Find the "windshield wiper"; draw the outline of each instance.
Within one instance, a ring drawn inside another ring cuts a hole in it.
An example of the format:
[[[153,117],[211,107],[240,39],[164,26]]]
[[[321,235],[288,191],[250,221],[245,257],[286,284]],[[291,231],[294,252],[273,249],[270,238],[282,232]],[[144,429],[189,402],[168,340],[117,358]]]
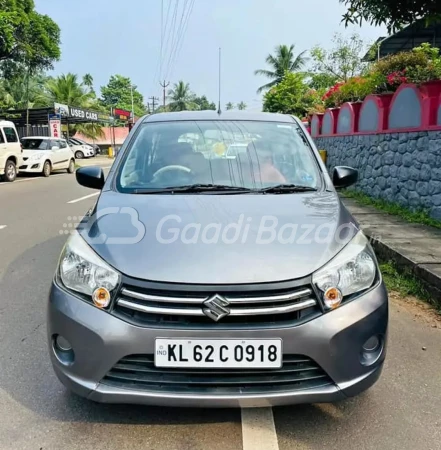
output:
[[[308,186],[292,184],[281,184],[275,186],[264,188],[258,190],[259,193],[280,194],[299,192],[308,192],[317,191],[317,188],[312,187]]]
[[[151,194],[172,193],[170,194],[179,193],[194,193],[213,192],[238,193],[251,193],[256,191],[244,187],[238,186],[219,185],[213,184],[194,184],[190,185],[178,186],[174,187],[158,188],[135,189],[133,193],[136,194]]]

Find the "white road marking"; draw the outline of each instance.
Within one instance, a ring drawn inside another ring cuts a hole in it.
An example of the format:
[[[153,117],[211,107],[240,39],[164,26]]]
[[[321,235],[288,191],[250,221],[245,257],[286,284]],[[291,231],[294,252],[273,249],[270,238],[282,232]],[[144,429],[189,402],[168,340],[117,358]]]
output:
[[[279,449],[272,408],[268,407],[266,408],[245,408],[241,409],[242,425],[243,450],[279,450]]]
[[[100,194],[100,192],[98,192],[76,199],[66,202],[69,204],[73,204],[89,198],[96,196]]]
[[[7,226],[8,225],[0,225],[0,230],[5,229]]]
[[[13,182],[0,182],[0,185],[13,185],[17,183],[24,182],[35,181],[49,179],[56,177],[63,176],[67,176],[64,174],[53,174],[55,175],[51,175],[49,178],[43,177],[37,177],[21,179],[17,179]]]

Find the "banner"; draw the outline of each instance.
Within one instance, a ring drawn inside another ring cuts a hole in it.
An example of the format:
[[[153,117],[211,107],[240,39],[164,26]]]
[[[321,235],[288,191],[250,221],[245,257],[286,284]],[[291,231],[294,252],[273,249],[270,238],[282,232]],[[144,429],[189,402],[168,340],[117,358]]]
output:
[[[111,120],[109,114],[103,113],[98,111],[94,111],[78,107],[74,107],[63,104],[58,103],[54,103],[55,113],[61,115],[62,118],[71,119],[75,119],[74,123],[80,121],[84,123],[89,122],[98,122],[102,121],[107,122]]]
[[[50,133],[51,137],[58,138],[62,137],[61,130],[61,115],[59,114],[50,114],[49,117],[49,125]]]

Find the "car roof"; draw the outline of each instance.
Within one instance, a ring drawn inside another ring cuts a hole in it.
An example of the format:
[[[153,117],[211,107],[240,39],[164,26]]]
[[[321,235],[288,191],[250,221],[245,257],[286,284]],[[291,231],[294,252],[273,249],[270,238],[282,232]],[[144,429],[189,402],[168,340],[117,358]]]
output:
[[[37,139],[48,140],[52,139],[57,140],[63,140],[65,141],[67,139],[60,137],[59,138],[44,136],[27,136],[25,137],[20,138],[23,139]]]
[[[0,125],[15,128],[15,124],[13,122],[5,120],[0,120]]]
[[[172,121],[192,121],[197,120],[201,121],[205,120],[216,121],[252,121],[293,123],[295,122],[293,117],[289,115],[273,113],[238,111],[227,111],[219,114],[215,111],[183,111],[179,112],[158,113],[146,116],[142,118],[142,123]]]

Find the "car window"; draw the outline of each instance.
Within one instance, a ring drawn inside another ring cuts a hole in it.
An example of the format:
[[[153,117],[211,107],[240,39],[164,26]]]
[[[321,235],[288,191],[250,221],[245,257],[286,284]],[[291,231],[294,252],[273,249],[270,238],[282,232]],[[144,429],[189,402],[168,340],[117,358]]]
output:
[[[5,140],[2,132],[2,128],[0,128],[0,144],[4,144],[5,142]]]
[[[62,140],[60,140],[59,143],[60,148],[65,149],[63,148],[67,148],[67,144],[66,141]]]
[[[60,142],[57,140],[51,140],[50,143],[49,149],[52,149],[53,146],[61,148],[60,147]]]
[[[118,187],[124,192],[130,192],[137,189],[176,187],[192,184],[217,184],[259,189],[282,184],[293,184],[316,188],[320,185],[321,179],[317,161],[308,142],[299,126],[295,123],[262,122],[254,121],[178,121],[147,123],[141,127],[133,142],[126,151],[117,180]],[[232,147],[232,153],[227,152]]]
[[[15,143],[19,141],[15,129],[10,127],[4,127],[3,129],[6,139],[7,142],[11,143]]]
[[[49,141],[50,140],[38,138],[26,138],[21,141],[24,148],[24,149],[29,150],[47,150]]]

